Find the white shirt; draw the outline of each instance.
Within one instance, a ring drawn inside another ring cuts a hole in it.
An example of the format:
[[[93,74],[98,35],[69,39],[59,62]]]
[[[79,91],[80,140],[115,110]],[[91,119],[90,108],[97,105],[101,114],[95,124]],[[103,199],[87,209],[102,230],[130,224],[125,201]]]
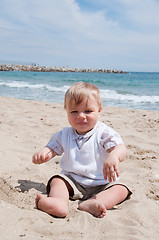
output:
[[[58,155],[63,155],[60,162],[60,165],[62,169],[62,174],[70,175],[74,179],[79,183],[84,186],[94,186],[103,185],[109,183],[108,178],[105,182],[103,175],[103,165],[107,157],[107,150],[119,144],[124,144],[119,134],[111,128],[107,126],[107,125],[103,123],[98,121],[94,128],[90,131],[83,135],[79,135],[74,128],[70,127],[66,127],[60,131],[55,134],[53,134],[47,146],[54,150]]]

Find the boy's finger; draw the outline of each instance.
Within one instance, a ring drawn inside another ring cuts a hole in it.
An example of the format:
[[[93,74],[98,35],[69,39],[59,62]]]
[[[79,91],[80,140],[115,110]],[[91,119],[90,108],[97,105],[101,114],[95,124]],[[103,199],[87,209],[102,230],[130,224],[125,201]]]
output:
[[[107,179],[110,179],[110,171],[109,167],[103,169],[104,180],[107,181]]]
[[[45,160],[48,160],[50,158],[48,153],[45,157]]]
[[[117,177],[119,177],[119,169],[117,165],[116,167],[115,165],[114,170],[116,173]]]

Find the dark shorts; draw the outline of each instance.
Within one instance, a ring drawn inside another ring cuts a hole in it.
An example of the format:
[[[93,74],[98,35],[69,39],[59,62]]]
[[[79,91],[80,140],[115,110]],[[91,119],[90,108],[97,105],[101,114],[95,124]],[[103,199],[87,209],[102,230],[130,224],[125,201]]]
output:
[[[125,200],[129,198],[132,193],[126,185],[119,181],[112,182],[107,184],[93,187],[84,187],[74,180],[71,176],[62,174],[58,174],[50,178],[50,180],[49,180],[46,188],[47,192],[48,196],[49,195],[50,189],[50,182],[51,182],[53,178],[57,177],[62,179],[68,183],[72,187],[73,191],[73,195],[70,195],[70,199],[73,200],[86,200],[105,190],[115,185],[121,185],[127,188],[128,192],[128,195],[126,199]]]

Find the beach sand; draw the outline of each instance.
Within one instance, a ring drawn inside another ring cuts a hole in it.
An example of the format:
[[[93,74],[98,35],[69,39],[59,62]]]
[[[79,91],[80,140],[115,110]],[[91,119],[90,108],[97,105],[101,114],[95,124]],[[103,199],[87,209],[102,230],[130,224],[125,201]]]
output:
[[[101,240],[105,239],[116,240],[141,240],[148,239],[159,240],[159,112],[111,107],[104,107],[101,116],[100,120],[106,123],[120,133],[128,149],[128,154],[126,160],[120,164],[120,173],[129,185],[133,193],[130,200],[124,202],[112,210],[108,210],[106,216],[100,220],[85,212],[77,211],[78,201],[70,201],[70,210],[68,216],[64,219],[55,218],[35,208],[35,198],[37,193],[46,193],[45,189],[48,179],[54,174],[60,172],[59,161],[59,156],[42,165],[34,165],[31,158],[33,154],[47,143],[52,133],[56,132],[66,126],[69,126],[65,112],[62,104],[39,102],[2,97],[0,97],[0,239],[5,240],[29,239],[38,240],[42,239],[49,240],[94,239]]]

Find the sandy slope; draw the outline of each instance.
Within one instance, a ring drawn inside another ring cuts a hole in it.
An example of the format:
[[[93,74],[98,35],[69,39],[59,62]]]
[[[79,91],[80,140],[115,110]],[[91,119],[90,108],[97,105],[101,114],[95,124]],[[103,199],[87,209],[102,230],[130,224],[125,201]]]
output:
[[[93,239],[101,240],[105,239],[118,240],[138,240],[148,239],[159,240],[159,112],[147,111],[141,111],[119,108],[105,107],[102,112],[101,120],[119,132],[128,148],[128,155],[126,160],[120,166],[122,176],[128,184],[133,192],[131,199],[121,204],[116,209],[107,211],[106,217],[102,219],[98,219],[85,212],[80,212],[77,208],[78,202],[70,202],[70,211],[68,216],[64,219],[58,219],[48,215],[34,208],[34,202],[37,192],[41,192],[45,194],[45,187],[48,179],[54,174],[60,172],[59,163],[59,156],[49,162],[39,166],[32,164],[31,159],[33,153],[45,145],[53,133],[68,125],[66,115],[61,104],[56,104],[37,102],[0,97],[0,199],[0,239],[4,240],[31,239],[37,240],[41,239],[50,240]]]

